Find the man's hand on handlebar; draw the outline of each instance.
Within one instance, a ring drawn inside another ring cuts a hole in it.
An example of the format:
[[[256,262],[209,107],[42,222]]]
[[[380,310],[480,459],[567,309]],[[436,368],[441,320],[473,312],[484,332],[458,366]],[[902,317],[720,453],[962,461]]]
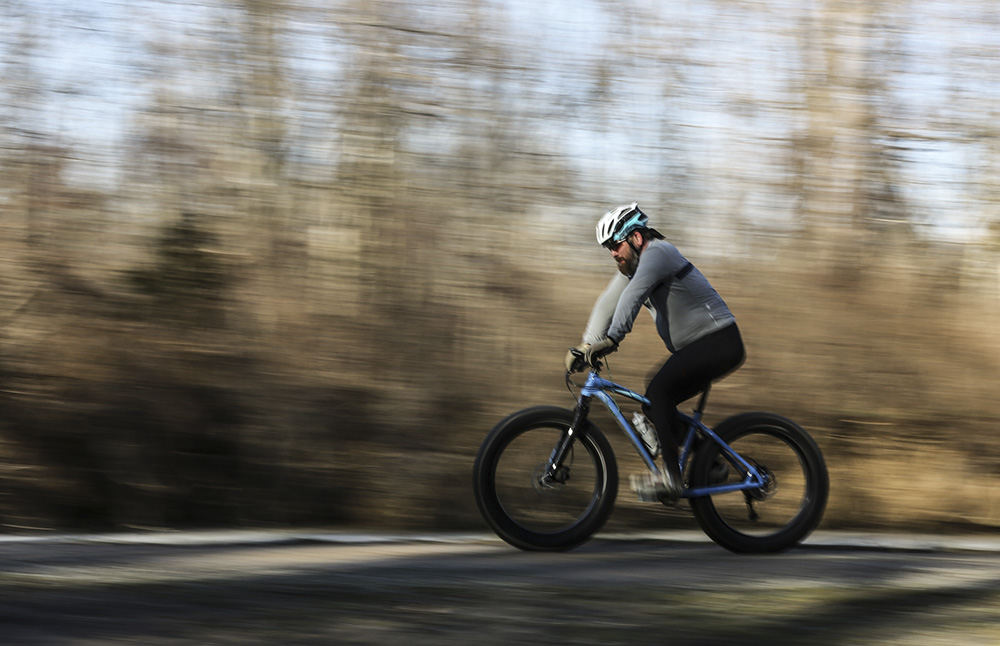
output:
[[[567,373],[574,373],[582,370],[584,366],[583,361],[584,356],[589,344],[583,343],[570,348],[567,353],[564,361]]]
[[[597,367],[601,358],[610,353],[617,351],[619,344],[607,336],[592,344],[588,344],[584,343],[569,349],[565,359],[565,365],[568,373],[572,373],[580,371],[588,366],[593,367]]]

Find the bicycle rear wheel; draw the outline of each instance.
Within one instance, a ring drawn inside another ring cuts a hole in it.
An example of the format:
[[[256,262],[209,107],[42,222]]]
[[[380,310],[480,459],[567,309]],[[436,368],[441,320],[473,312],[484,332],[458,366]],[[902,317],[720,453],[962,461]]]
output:
[[[808,434],[794,422],[770,413],[745,413],[725,420],[714,430],[728,445],[766,477],[767,483],[761,488],[691,498],[692,512],[706,534],[720,545],[734,552],[775,552],[784,550],[803,540],[820,522],[828,498],[829,484],[826,466],[819,448]],[[747,479],[746,469],[721,453],[719,445],[707,441],[698,451],[691,469],[691,483],[695,487],[742,483]]]
[[[618,476],[612,449],[604,435],[589,421],[573,431],[574,440],[567,456],[554,478],[545,479],[550,455],[572,423],[573,411],[552,407],[537,407],[515,413],[498,424],[484,441],[474,465],[474,488],[476,500],[483,517],[502,539],[523,550],[565,550],[584,542],[603,526],[611,512],[617,492]]]

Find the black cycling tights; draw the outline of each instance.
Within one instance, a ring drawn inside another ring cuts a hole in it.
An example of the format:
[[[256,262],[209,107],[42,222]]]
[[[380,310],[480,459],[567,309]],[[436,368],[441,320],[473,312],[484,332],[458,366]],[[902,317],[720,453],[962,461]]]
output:
[[[646,415],[657,429],[664,457],[668,463],[676,464],[678,442],[685,430],[677,419],[677,405],[697,394],[707,385],[739,367],[745,359],[745,349],[736,323],[698,339],[672,354],[650,381],[645,396],[652,404],[645,408]]]

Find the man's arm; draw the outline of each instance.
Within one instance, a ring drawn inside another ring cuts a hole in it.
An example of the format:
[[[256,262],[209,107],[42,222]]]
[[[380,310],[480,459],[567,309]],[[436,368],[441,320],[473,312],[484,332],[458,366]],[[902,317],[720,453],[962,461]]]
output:
[[[689,264],[673,245],[662,242],[651,244],[645,249],[635,274],[623,291],[607,331],[608,336],[619,344],[631,330],[635,319],[640,309],[655,289],[665,282],[671,281]]]
[[[622,293],[629,284],[629,279],[617,271],[595,303],[585,329],[582,342],[589,344],[593,344],[606,336],[620,298]]]

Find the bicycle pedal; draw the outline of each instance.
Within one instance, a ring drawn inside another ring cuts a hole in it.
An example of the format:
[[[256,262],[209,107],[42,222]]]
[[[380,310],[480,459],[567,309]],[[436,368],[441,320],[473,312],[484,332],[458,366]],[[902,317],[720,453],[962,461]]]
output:
[[[650,474],[632,474],[630,477],[630,488],[637,496],[640,502],[659,502]]]

